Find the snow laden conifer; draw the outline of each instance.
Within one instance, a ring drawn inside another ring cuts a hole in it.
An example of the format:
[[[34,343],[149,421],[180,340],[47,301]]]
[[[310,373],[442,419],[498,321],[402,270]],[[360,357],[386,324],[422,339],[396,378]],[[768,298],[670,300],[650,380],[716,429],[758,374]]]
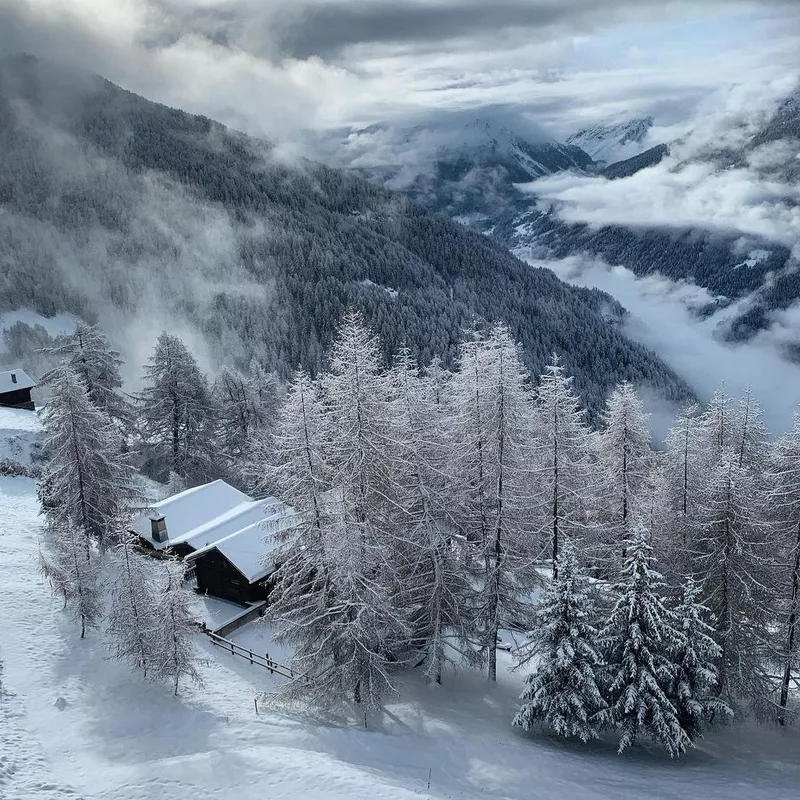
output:
[[[572,387],[572,378],[566,375],[555,353],[544,374],[540,377],[532,416],[533,426],[533,460],[536,468],[531,480],[536,485],[535,512],[542,540],[548,542],[552,561],[553,575],[557,576],[559,546],[562,539],[585,537],[588,525],[588,512],[592,505],[593,480],[592,460],[593,452],[592,435],[585,422],[585,412],[581,407]]]
[[[700,418],[699,427],[702,443],[711,464],[719,463],[724,453],[734,447],[738,439],[737,430],[737,415],[734,400],[724,389],[716,390]]]
[[[44,445],[47,461],[39,492],[49,525],[56,534],[72,526],[85,538],[87,551],[91,539],[102,547],[111,544],[112,523],[139,499],[134,480],[134,471],[127,456],[122,450],[119,430],[106,414],[99,410],[91,401],[84,383],[76,373],[68,368],[62,368],[51,381],[51,397],[43,417]]]
[[[684,729],[669,695],[674,678],[674,668],[667,654],[678,646],[679,636],[672,623],[671,614],[664,605],[660,593],[663,586],[660,575],[654,567],[648,532],[643,523],[636,523],[625,543],[626,553],[623,576],[611,589],[617,600],[601,634],[606,676],[606,695],[611,720],[620,733],[620,754],[644,735],[659,741],[671,756],[681,755],[692,742]]]
[[[425,676],[440,683],[443,668],[448,661],[474,660],[473,644],[477,638],[468,605],[472,594],[465,563],[465,551],[447,506],[453,484],[446,471],[451,442],[442,397],[443,374],[420,377],[418,366],[405,348],[396,356],[390,375],[393,397],[393,438],[396,448],[394,471],[398,494],[395,513],[396,529],[390,550],[395,561],[398,584],[395,594],[395,604],[409,612],[413,645],[423,653]]]
[[[67,335],[59,345],[47,351],[48,355],[61,361],[62,367],[70,368],[80,377],[88,393],[92,403],[116,422],[122,431],[129,431],[132,421],[132,409],[122,390],[123,384],[120,371],[123,362],[118,351],[112,348],[107,336],[98,325],[89,325],[79,319],[72,334]],[[61,368],[60,367],[43,376],[43,384],[50,383]]]
[[[331,351],[329,370],[324,377],[323,457],[335,499],[331,525],[326,532],[326,548],[335,603],[331,608],[335,616],[329,625],[341,692],[349,693],[356,702],[376,707],[393,687],[389,675],[391,665],[408,659],[409,629],[405,612],[394,599],[397,581],[397,566],[391,558],[395,543],[394,511],[398,490],[393,469],[398,450],[392,438],[391,413],[391,386],[381,367],[379,343],[374,333],[367,328],[360,314],[350,311],[344,318]]]
[[[108,631],[115,656],[137,670],[141,670],[145,678],[157,656],[155,619],[161,600],[152,567],[152,559],[147,559],[135,551],[135,536],[127,532],[124,525],[120,525],[121,529],[113,554],[114,577],[111,589],[111,606],[108,621]]]
[[[350,313],[345,316],[330,355],[330,371],[323,376],[321,401],[305,375],[299,375],[289,389],[274,436],[275,468],[266,474],[281,496],[300,513],[300,523],[278,554],[279,565],[269,615],[278,628],[277,639],[294,647],[292,666],[305,677],[286,688],[288,693],[308,695],[320,703],[336,702],[349,695],[356,702],[377,707],[392,688],[390,668],[404,657],[410,634],[403,612],[394,602],[397,580],[392,558],[394,505],[397,494],[392,475],[392,460],[397,450],[390,437],[390,386],[380,367],[378,342],[358,314]]]
[[[165,332],[159,336],[153,355],[145,368],[144,388],[135,398],[138,409],[140,430],[144,441],[145,471],[163,482],[172,471],[191,483],[202,482],[213,472],[214,452],[212,445],[215,429],[213,403],[207,383],[194,358],[180,339]]]
[[[273,628],[274,640],[289,647],[292,653],[291,666],[303,679],[286,684],[282,691],[285,696],[305,696],[319,704],[334,702],[340,689],[338,667],[338,640],[331,629],[339,620],[339,606],[334,594],[327,542],[335,533],[333,512],[336,493],[330,492],[322,450],[323,417],[318,387],[303,370],[294,374],[270,436],[258,436],[251,444],[248,469],[256,492],[260,494],[273,491],[296,511],[296,526],[284,529],[276,541],[277,549],[274,558],[277,568],[272,578],[273,586],[265,619]]]
[[[196,654],[194,640],[196,624],[191,608],[191,594],[181,586],[184,567],[180,562],[164,561],[160,591],[157,597],[152,635],[152,657],[149,673],[154,678],[172,684],[174,695],[178,696],[180,681],[187,680],[201,685],[201,679],[196,664]]]
[[[733,714],[726,702],[714,695],[717,679],[717,670],[715,664],[721,653],[719,647],[713,639],[713,629],[705,620],[710,616],[708,608],[700,602],[701,587],[690,577],[686,577],[684,584],[682,598],[674,611],[674,624],[680,636],[672,639],[674,649],[668,654],[673,664],[673,675],[669,695],[676,709],[680,724],[693,744],[702,737],[704,723],[714,719],[722,720]]]
[[[697,538],[695,561],[698,579],[703,579],[704,601],[711,611],[716,640],[721,649],[717,664],[718,676],[715,692],[726,700],[737,712],[748,706],[759,715],[769,714],[771,686],[767,668],[767,627],[774,601],[774,573],[772,569],[763,493],[759,491],[758,479],[738,466],[738,454],[732,448],[723,451],[718,464],[711,470],[702,502],[702,528]]]
[[[476,620],[481,627],[490,680],[496,680],[496,657],[499,628],[528,629],[530,609],[525,597],[538,580],[533,568],[536,551],[533,534],[530,423],[531,400],[519,349],[504,326],[496,326],[485,340],[476,338],[463,343],[459,358],[459,369],[452,381],[451,391],[454,419],[454,444],[451,468],[455,489],[453,496],[456,520],[474,553],[480,587],[476,599]]]
[[[777,441],[771,449],[769,462],[771,545],[777,551],[775,575],[776,579],[777,619],[773,648],[780,667],[780,684],[778,702],[778,720],[783,725],[789,720],[789,707],[790,689],[800,681],[800,414],[795,414],[793,428]]]
[[[236,476],[241,473],[247,449],[251,440],[261,435],[267,435],[269,426],[273,420],[277,404],[277,381],[274,375],[269,375],[255,361],[251,366],[252,374],[245,375],[230,367],[224,367],[215,380],[212,392],[217,413],[217,443],[226,463],[227,471]]]
[[[80,622],[81,638],[85,638],[87,629],[98,624],[102,614],[99,556],[88,541],[82,529],[68,520],[52,525],[46,551],[40,552],[39,566],[42,576],[49,582],[54,593],[63,598],[64,608],[70,610]]]
[[[562,539],[556,575],[545,591],[537,607],[529,644],[521,663],[525,663],[532,658],[538,659],[533,672],[526,680],[526,687],[521,697],[522,704],[512,722],[528,731],[536,723],[542,724],[561,736],[578,738],[585,741],[595,738],[607,721],[607,705],[602,695],[600,680],[601,656],[598,649],[594,598],[587,577],[581,572],[575,550],[569,539]]]
[[[639,492],[652,466],[652,456],[648,418],[632,384],[623,381],[609,396],[603,418],[603,427],[598,443],[599,467],[603,482],[602,491],[606,501],[603,505],[604,531],[599,560],[606,563],[608,569],[613,573],[626,557],[625,542],[631,533]]]
[[[666,437],[664,450],[658,465],[661,481],[661,488],[657,498],[660,505],[660,526],[656,529],[658,536],[656,546],[667,570],[677,577],[692,571],[693,548],[701,520],[701,503],[710,466],[708,446],[701,434],[700,408],[695,404],[689,404],[682,409]]]
[[[734,448],[737,460],[737,466],[741,469],[749,469],[751,472],[761,474],[765,468],[767,457],[767,433],[763,420],[763,412],[761,406],[753,396],[749,387],[740,402],[736,420]]]

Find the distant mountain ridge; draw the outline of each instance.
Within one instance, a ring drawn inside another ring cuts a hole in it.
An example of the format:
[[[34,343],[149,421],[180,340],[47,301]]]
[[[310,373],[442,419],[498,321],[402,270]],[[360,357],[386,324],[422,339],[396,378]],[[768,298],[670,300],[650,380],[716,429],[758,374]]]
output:
[[[251,357],[286,377],[297,364],[316,371],[344,309],[358,307],[383,339],[387,358],[403,343],[425,364],[436,355],[450,362],[466,327],[503,319],[524,347],[527,365],[537,375],[555,350],[561,353],[593,415],[597,414],[610,387],[623,379],[646,384],[671,401],[688,397],[691,391],[658,357],[626,338],[619,326],[625,311],[605,293],[568,287],[547,270],[530,268],[498,243],[349,173],[304,160],[293,163],[273,157],[274,148],[208,119],[156,104],[92,75],[81,75],[25,56],[0,61],[0,309],[31,308],[49,316],[61,310],[111,323],[119,341],[141,363],[147,354],[140,351],[164,328],[185,335],[202,349],[206,361],[247,365]]]
[[[603,167],[637,156],[647,148],[642,143],[655,122],[652,116],[646,116],[609,123],[600,123],[586,127],[568,137],[565,143],[578,147],[587,153],[598,166]]]
[[[463,224],[490,235],[521,255],[543,259],[590,253],[612,264],[622,264],[641,276],[657,273],[704,287],[716,299],[701,312],[710,314],[737,301],[746,300],[725,324],[729,338],[746,339],[769,327],[771,311],[785,309],[800,301],[800,266],[789,245],[754,235],[688,225],[681,227],[609,224],[600,227],[563,221],[557,210],[537,201],[535,182],[523,194],[514,183],[504,150],[482,150],[483,158],[465,157],[458,169],[437,164],[400,188],[429,209],[449,214]],[[674,163],[677,171],[698,163],[708,163],[718,172],[734,169],[750,169],[769,180],[790,186],[800,182],[800,89],[789,95],[759,130],[734,150],[710,141],[703,150]],[[683,152],[686,138],[645,148],[655,121],[650,116],[589,126],[569,138],[563,147],[584,148],[586,157],[618,159],[604,167],[602,161],[577,160],[572,164],[550,161],[550,175],[568,171],[613,181],[624,180]],[[364,175],[380,183],[385,175]]]

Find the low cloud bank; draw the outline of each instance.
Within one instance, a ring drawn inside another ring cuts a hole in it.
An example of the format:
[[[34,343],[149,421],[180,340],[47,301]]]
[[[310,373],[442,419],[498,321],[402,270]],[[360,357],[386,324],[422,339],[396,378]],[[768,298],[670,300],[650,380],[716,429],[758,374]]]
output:
[[[557,261],[530,261],[533,265],[549,267],[563,280],[576,285],[598,288],[611,294],[629,310],[630,316],[626,324],[627,332],[632,338],[655,351],[682,377],[693,386],[702,400],[707,400],[715,390],[723,385],[730,394],[740,395],[750,386],[764,408],[765,421],[772,433],[781,434],[790,427],[793,413],[800,402],[800,367],[786,359],[781,352],[782,345],[790,340],[789,334],[800,322],[800,306],[774,315],[772,327],[747,343],[731,344],[721,340],[719,330],[730,310],[704,320],[692,315],[691,309],[701,306],[711,298],[706,290],[689,284],[677,284],[661,276],[638,278],[624,267],[610,266],[599,260],[576,256]],[[672,409],[664,409],[651,402],[649,411],[655,412],[654,427],[656,435],[667,427]]]

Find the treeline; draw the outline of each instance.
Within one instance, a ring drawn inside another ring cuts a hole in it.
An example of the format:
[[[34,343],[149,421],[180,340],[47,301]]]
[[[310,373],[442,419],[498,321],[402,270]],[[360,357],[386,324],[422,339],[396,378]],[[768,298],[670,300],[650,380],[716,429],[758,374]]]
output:
[[[503,630],[527,633],[529,644],[517,653],[521,664],[535,664],[517,721],[526,727],[538,720],[560,732],[588,738],[609,725],[620,731],[622,749],[641,735],[652,735],[676,755],[697,738],[705,723],[749,715],[788,721],[790,695],[798,680],[797,616],[800,545],[800,423],[778,442],[768,442],[757,403],[749,395],[739,404],[720,391],[706,408],[686,407],[660,451],[653,450],[646,416],[632,384],[621,383],[608,398],[600,431],[589,428],[570,379],[556,357],[535,383],[526,372],[519,347],[502,325],[464,341],[453,373],[435,361],[422,371],[406,351],[384,369],[379,341],[356,313],[346,316],[331,352],[327,371],[317,381],[300,371],[291,382],[274,431],[250,446],[249,468],[262,485],[299,511],[304,522],[281,544],[268,615],[278,638],[294,652],[292,667],[306,677],[285,689],[323,703],[348,694],[358,702],[379,705],[395,688],[394,673],[418,665],[432,681],[440,681],[448,666],[476,665],[496,677],[498,640]]]
[[[719,391],[706,408],[686,407],[659,451],[652,448],[647,418],[633,385],[623,382],[608,397],[599,430],[590,426],[570,378],[556,356],[536,381],[527,373],[519,346],[504,326],[466,336],[453,371],[436,359],[423,368],[404,350],[387,366],[377,337],[356,312],[346,314],[321,375],[297,372],[285,392],[257,366],[246,376],[226,370],[211,384],[181,341],[164,332],[147,366],[141,391],[129,396],[120,392],[119,357],[100,330],[82,323],[52,357],[61,362],[46,378],[52,396],[44,414],[47,463],[38,488],[50,532],[42,568],[83,626],[100,624],[101,579],[111,582],[115,610],[108,625],[115,652],[152,676],[194,678],[188,593],[179,589],[179,566],[142,561],[126,531],[131,510],[143,504],[134,468],[140,466],[174,489],[231,474],[258,494],[275,494],[297,511],[299,524],[278,542],[268,617],[302,679],[286,685],[285,694],[323,704],[347,696],[374,707],[396,690],[396,674],[417,666],[435,683],[456,668],[480,668],[496,679],[499,643],[510,632],[526,642],[514,652],[519,667],[531,672],[515,722],[524,727],[542,723],[562,734],[590,738],[607,728],[619,731],[621,749],[648,735],[678,755],[710,724],[733,716],[790,721],[798,679],[798,612],[800,608],[800,420],[782,439],[768,441],[758,405],[750,395],[738,402]]]

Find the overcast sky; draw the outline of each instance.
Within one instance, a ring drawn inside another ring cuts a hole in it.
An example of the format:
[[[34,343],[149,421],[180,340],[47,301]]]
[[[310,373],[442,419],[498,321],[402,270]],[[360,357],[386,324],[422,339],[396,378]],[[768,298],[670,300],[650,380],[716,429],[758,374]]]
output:
[[[663,126],[683,121],[709,92],[734,83],[776,80],[797,69],[800,58],[800,2],[793,0],[483,0],[0,0],[0,50],[33,52],[86,67],[151,98],[212,116],[254,134],[288,139],[297,129],[359,124],[435,110],[505,106],[518,107],[556,135],[565,135],[584,124],[622,113],[652,113]]]

